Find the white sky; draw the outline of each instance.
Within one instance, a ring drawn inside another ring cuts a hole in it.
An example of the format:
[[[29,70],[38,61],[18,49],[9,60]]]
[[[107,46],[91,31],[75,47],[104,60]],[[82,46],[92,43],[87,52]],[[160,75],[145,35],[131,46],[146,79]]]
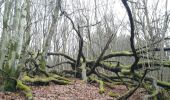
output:
[[[121,0],[96,0],[97,6],[98,6],[97,9],[97,14],[98,20],[101,20],[101,17],[106,14],[112,14],[116,17],[113,18],[116,18],[121,21],[124,17],[126,15],[127,15],[122,3]],[[95,0],[62,0],[67,3],[66,4],[66,5],[68,9],[67,8],[68,13],[70,9],[70,12],[72,12],[78,9],[83,9],[90,10],[90,12],[92,12],[87,14],[91,17],[93,16],[94,17],[95,7]],[[165,1],[167,0],[148,0],[148,7],[149,11],[153,11],[149,9],[153,9],[156,4],[157,1],[159,1],[158,6],[158,13],[162,12],[163,13],[164,13],[165,7]],[[170,10],[170,1],[168,0],[168,10]],[[93,20],[96,20],[94,19],[96,18],[92,18],[91,22],[93,22]],[[132,0],[135,1],[139,1],[137,0]]]
[[[120,1],[122,0],[96,0],[97,8],[97,15],[98,21],[102,20],[103,16],[106,14],[107,16],[112,15],[113,15],[116,23],[120,23],[124,18],[124,21],[125,23],[129,21],[127,16],[127,14],[124,7],[123,6],[122,2]],[[66,0],[67,4],[68,6],[69,4],[70,9],[74,10],[77,9],[84,9],[84,8],[91,11],[89,12],[91,13],[88,13],[89,16],[91,20],[90,19],[91,24],[95,23],[96,19],[94,14],[95,10],[95,0]],[[165,4],[166,0],[152,0],[148,0],[148,5],[147,5],[149,13],[149,15],[152,15],[148,17],[152,18],[153,17],[152,14],[154,12],[152,12],[155,7],[157,2],[159,2],[157,8],[157,13],[160,18],[159,13],[161,16],[162,17],[164,15],[165,11]],[[168,1],[167,5],[168,9],[167,7],[169,14],[170,12],[170,0],[167,0]],[[143,1],[141,0],[129,0],[132,1]],[[120,33],[122,33],[118,31],[118,35]],[[126,24],[122,24],[125,25],[126,27]],[[72,12],[71,10],[70,12]]]
[[[106,15],[111,16],[113,15],[115,20],[116,21],[120,22],[124,17],[126,14],[126,17],[124,18],[127,18],[127,16],[124,6],[123,8],[123,3],[122,5],[121,0],[96,0],[97,5],[97,15],[98,21],[102,20],[102,16],[106,14]],[[94,2],[95,0],[63,0],[63,1],[67,7],[68,8],[67,10],[68,12],[72,12],[78,9],[84,9],[84,8],[90,12],[86,11],[85,13],[90,19],[91,24],[94,24],[96,20],[96,18],[94,18],[95,6],[94,7],[95,3]],[[162,14],[164,12],[165,2],[167,0],[148,0],[148,3],[149,9],[153,8],[153,4],[154,6],[156,2],[159,1],[158,9],[159,9],[161,13],[162,10]],[[168,10],[170,10],[170,0],[168,0]],[[38,0],[33,0],[33,2],[37,1]],[[43,4],[43,0],[42,1],[42,6]],[[139,1],[137,0],[132,0],[135,1]],[[54,0],[50,0],[48,1],[52,1]],[[129,21],[127,20],[125,19],[126,20],[124,21]],[[2,26],[1,27],[2,29]]]

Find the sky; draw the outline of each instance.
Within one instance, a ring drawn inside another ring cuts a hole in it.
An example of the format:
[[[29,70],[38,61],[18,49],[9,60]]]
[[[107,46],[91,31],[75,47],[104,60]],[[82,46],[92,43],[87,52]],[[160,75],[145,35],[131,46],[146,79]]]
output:
[[[128,19],[127,14],[124,7],[120,0],[63,0],[65,4],[63,5],[67,6],[67,11],[70,13],[75,12],[76,14],[76,10],[78,13],[78,9],[85,9],[87,10],[83,12],[90,20],[91,24],[95,24],[96,21],[101,21],[104,15],[111,16],[114,18],[115,22],[116,23],[120,23],[123,19],[125,23],[126,21],[127,23]],[[148,7],[149,9],[153,9],[155,7],[152,5],[155,5],[157,1],[159,1],[158,10],[160,10],[160,12],[164,12],[165,2],[166,0],[148,0]],[[168,8],[169,11],[170,9],[170,0],[168,0],[167,6]],[[97,18],[95,18],[95,9],[97,12]],[[97,8],[95,8],[95,1],[96,1]],[[38,0],[33,0],[33,2],[35,2]],[[2,24],[0,29],[1,30],[2,28]],[[43,1],[44,0],[40,0],[38,1]],[[134,0],[132,1],[136,1],[138,0]],[[44,5],[43,2],[42,3],[42,5]],[[40,7],[37,9],[41,9]],[[50,1],[55,1],[53,0],[52,0]],[[133,0],[129,0],[131,1]],[[1,13],[2,15],[2,12]]]
[[[96,1],[97,9],[97,16],[98,20],[101,20],[101,16],[105,15],[106,14],[113,14],[114,18],[115,18],[119,21],[121,21],[125,16],[126,15],[127,15],[122,3],[121,0],[64,0],[64,2],[66,2],[65,6],[66,5],[68,9],[68,11],[72,12],[77,9],[85,9],[89,11],[90,11],[90,13],[86,13],[91,17],[94,17],[95,11],[95,1]],[[149,11],[153,11],[149,9],[154,9],[155,5],[156,5],[157,1],[159,1],[157,9],[160,14],[160,12],[164,13],[165,1],[167,0],[148,0],[148,7]],[[169,11],[170,9],[170,1],[168,0],[166,1],[168,1],[167,5]],[[92,18],[91,22],[96,21],[95,18]],[[139,1],[137,0],[129,0],[132,1]]]

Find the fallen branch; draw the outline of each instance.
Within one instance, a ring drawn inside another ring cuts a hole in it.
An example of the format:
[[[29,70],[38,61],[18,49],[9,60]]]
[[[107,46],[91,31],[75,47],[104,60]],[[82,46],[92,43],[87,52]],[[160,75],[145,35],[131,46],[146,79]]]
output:
[[[47,64],[47,68],[53,68],[60,65],[65,64],[69,64],[73,65],[75,64],[69,61],[65,61],[65,62],[58,63],[52,66],[48,65]]]
[[[62,79],[58,79],[55,77],[36,77],[32,78],[28,76],[24,76],[22,79],[23,82],[30,83],[37,85],[46,85],[50,83],[51,82],[55,83],[56,84],[65,85],[66,84],[70,84],[71,82],[67,80],[67,81]]]
[[[69,56],[63,53],[56,53],[50,52],[46,54],[48,55],[47,56],[53,55],[58,56],[62,56],[68,59],[69,60],[73,61],[75,64],[76,60],[75,60]]]

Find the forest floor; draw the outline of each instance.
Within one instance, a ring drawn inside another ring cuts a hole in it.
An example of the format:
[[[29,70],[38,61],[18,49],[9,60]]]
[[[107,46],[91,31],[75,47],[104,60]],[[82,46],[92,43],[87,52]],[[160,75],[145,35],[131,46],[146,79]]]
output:
[[[99,92],[98,84],[93,84],[95,83],[89,84],[88,84],[82,81],[83,80],[73,79],[74,80],[73,84],[69,85],[58,85],[51,83],[49,84],[51,85],[43,86],[29,86],[31,87],[34,98],[34,100],[114,100],[114,98],[109,96],[108,93],[111,92],[116,94],[121,95],[127,91],[126,87],[123,85],[115,85],[111,88],[105,88],[105,93],[101,94]],[[19,92],[14,93],[8,92],[0,92],[0,100],[25,100],[23,93]],[[144,91],[143,89],[139,89],[128,99],[131,100],[142,100],[143,94],[144,96]]]

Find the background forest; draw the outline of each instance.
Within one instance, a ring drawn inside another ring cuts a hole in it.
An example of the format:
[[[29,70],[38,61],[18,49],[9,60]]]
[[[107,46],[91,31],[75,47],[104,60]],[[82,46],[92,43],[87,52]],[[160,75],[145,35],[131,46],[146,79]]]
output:
[[[57,84],[64,85],[73,83],[71,79],[75,78],[79,79],[88,84],[93,83],[97,83],[101,94],[105,92],[105,85],[111,87],[115,84],[120,84],[126,86],[127,90],[122,94],[118,96],[114,93],[110,93],[113,99],[126,100],[133,95],[135,91],[141,88],[145,89],[146,93],[143,97],[144,100],[169,100],[170,78],[170,36],[169,32],[170,12],[170,2],[167,0],[0,0],[0,80],[0,92],[10,91],[14,92],[18,91],[24,91],[26,99],[34,99],[30,85],[49,85],[50,82]]]

